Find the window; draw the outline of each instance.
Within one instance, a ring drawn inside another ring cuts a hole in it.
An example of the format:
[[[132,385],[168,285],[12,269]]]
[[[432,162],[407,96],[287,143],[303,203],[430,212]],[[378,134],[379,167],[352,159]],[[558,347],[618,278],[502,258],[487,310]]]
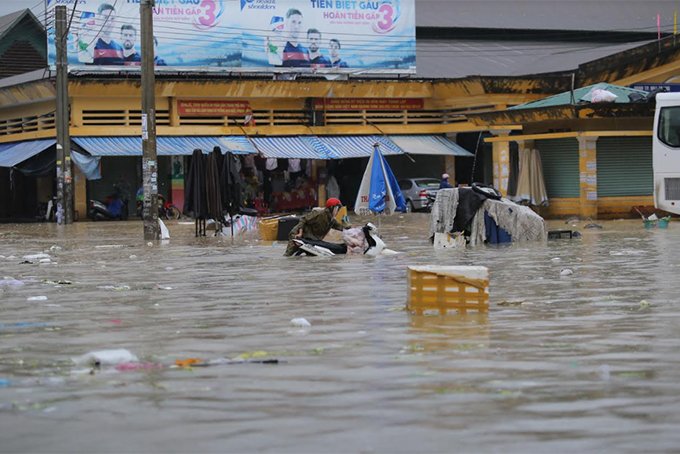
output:
[[[400,189],[403,190],[411,189],[412,185],[411,181],[407,180],[403,180],[399,182]]]
[[[665,107],[660,110],[658,130],[658,139],[669,147],[680,148],[680,106],[676,106],[672,107]]]

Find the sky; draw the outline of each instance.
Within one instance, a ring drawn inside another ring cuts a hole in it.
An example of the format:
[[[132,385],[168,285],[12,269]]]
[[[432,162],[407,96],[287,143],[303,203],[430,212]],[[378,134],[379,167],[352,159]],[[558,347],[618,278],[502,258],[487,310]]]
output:
[[[27,8],[31,9],[35,13],[40,12],[44,10],[44,0],[0,0],[0,17],[10,13]]]

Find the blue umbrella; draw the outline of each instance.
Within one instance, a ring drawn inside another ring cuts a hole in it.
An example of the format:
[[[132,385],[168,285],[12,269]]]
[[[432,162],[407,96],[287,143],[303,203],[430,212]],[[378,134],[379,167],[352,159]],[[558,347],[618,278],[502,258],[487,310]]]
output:
[[[382,154],[379,149],[379,145],[375,143],[373,154],[372,154],[362,180],[355,204],[355,213],[360,215],[373,214],[391,214],[395,211],[406,211],[406,205],[405,200],[397,181],[389,165]]]

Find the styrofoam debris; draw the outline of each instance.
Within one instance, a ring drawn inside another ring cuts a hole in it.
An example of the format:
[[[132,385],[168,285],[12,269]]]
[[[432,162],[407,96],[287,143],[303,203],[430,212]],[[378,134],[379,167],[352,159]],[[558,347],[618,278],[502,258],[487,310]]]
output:
[[[27,301],[44,301],[48,299],[48,297],[43,295],[39,296],[35,296],[29,297],[28,296]]]
[[[290,322],[292,326],[303,328],[307,328],[311,327],[311,323],[304,318],[292,318]]]
[[[77,365],[92,366],[98,365],[103,366],[114,366],[121,363],[137,362],[138,358],[128,350],[124,349],[109,349],[107,350],[93,351],[81,356],[72,359]]]

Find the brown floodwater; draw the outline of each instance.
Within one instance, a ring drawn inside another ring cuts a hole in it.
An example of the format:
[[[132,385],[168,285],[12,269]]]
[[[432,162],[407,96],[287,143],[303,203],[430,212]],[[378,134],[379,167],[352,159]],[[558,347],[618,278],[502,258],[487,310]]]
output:
[[[601,222],[603,229],[586,229],[583,221],[572,226],[552,220],[550,228],[577,228],[584,236],[579,239],[435,251],[427,241],[428,214],[411,214],[380,219],[380,231],[387,245],[402,254],[377,257],[285,258],[285,244],[259,241],[257,236],[194,238],[193,223],[169,223],[170,241],[150,246],[142,240],[142,222],[78,223],[68,227],[51,224],[0,225],[0,452],[572,452],[586,451],[671,452],[680,447],[680,272],[680,226],[672,221],[668,229],[644,229],[641,220]],[[407,265],[483,265],[490,269],[490,313],[411,316],[405,309]],[[91,368],[72,361],[90,351],[125,349],[139,358],[138,366]],[[175,368],[175,361],[192,358],[213,363],[209,367]],[[290,321],[304,317],[312,326],[303,329]],[[44,263],[24,255],[47,253]],[[279,364],[258,363],[264,359],[277,359]]]

